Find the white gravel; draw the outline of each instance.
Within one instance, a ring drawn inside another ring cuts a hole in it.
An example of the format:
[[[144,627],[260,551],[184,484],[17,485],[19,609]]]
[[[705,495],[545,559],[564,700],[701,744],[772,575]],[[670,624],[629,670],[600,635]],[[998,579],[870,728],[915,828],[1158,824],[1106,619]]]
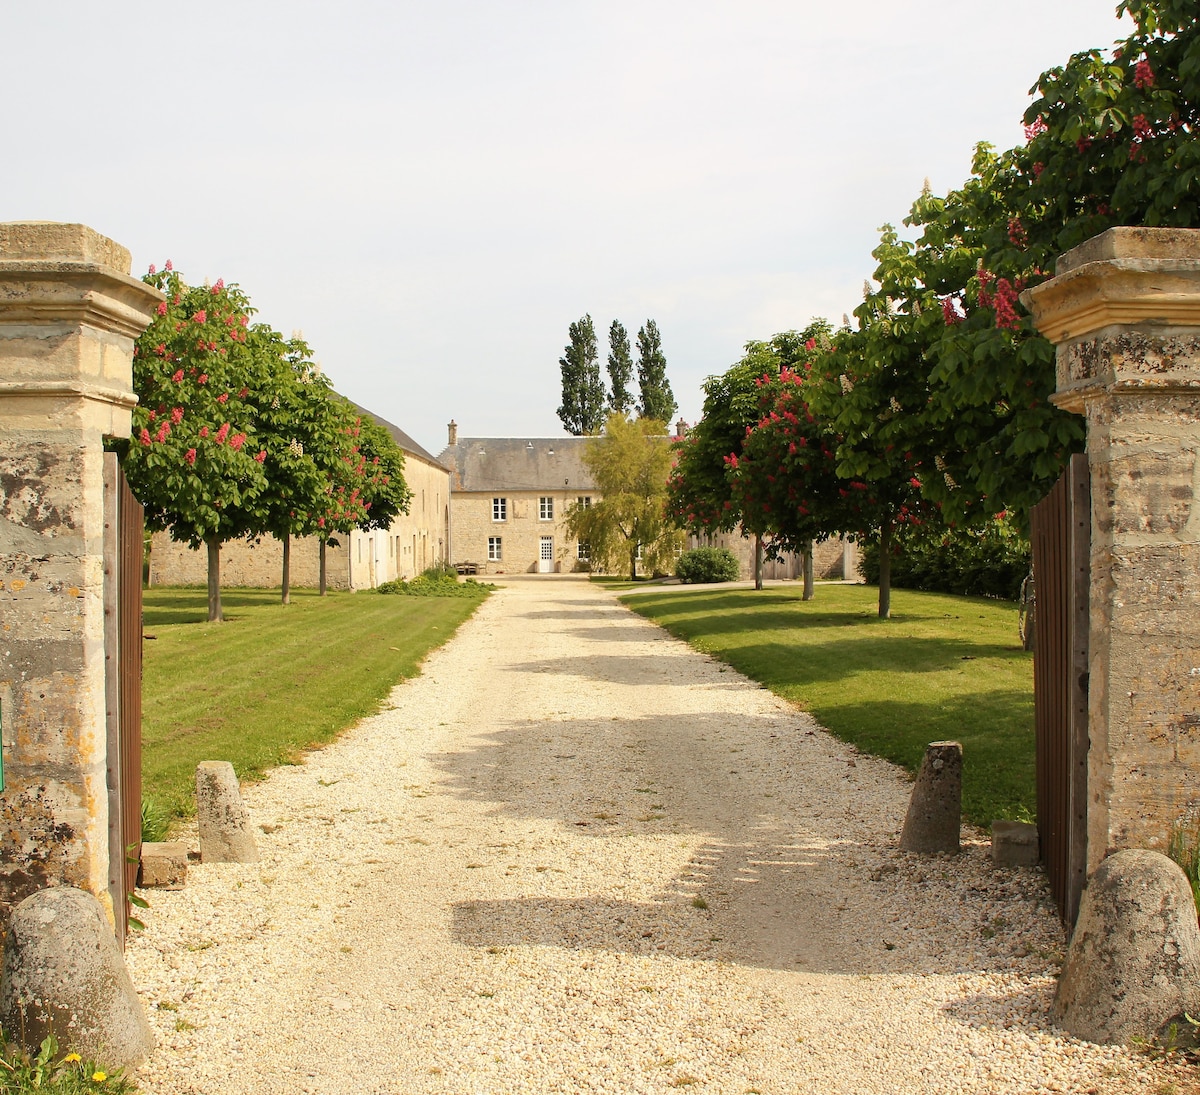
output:
[[[1038,872],[992,869],[984,840],[969,838],[963,856],[921,859],[895,851],[909,788],[899,770],[839,743],[782,700],[665,634],[584,581],[515,581],[498,591],[413,680],[396,688],[386,709],[329,747],[245,790],[263,854],[259,865],[192,865],[186,890],[148,892],[147,929],[130,944],[128,960],[158,1037],[158,1050],[138,1074],[146,1093],[656,1093],[681,1088],[718,1093],[1158,1093],[1167,1073],[1147,1056],[1071,1041],[1050,1030],[1046,1014],[1064,941]]]

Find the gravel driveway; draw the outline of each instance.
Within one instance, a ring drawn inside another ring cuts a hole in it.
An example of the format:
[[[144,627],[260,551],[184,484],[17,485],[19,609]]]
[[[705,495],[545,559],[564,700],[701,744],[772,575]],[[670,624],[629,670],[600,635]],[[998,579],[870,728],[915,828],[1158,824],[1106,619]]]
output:
[[[1046,1012],[1064,942],[1037,872],[991,869],[986,843],[969,841],[961,857],[916,858],[895,851],[909,790],[899,770],[839,743],[793,707],[632,614],[607,593],[579,580],[516,580],[497,591],[416,679],[395,688],[387,708],[299,766],[282,768],[245,792],[263,855],[259,865],[192,865],[186,890],[156,892],[128,957],[160,1044],[139,1078],[147,1093],[615,1093],[741,1093],[1160,1092],[1164,1074],[1148,1057],[1071,1041],[1049,1031]]]

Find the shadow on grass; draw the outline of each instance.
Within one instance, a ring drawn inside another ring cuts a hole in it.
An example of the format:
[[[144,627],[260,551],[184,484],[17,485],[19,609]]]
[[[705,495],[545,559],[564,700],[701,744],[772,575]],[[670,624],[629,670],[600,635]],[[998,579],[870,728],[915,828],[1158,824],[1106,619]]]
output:
[[[845,682],[862,673],[891,673],[916,676],[948,672],[982,659],[1020,660],[1021,651],[951,639],[907,638],[900,642],[890,637],[849,636],[798,650],[785,642],[761,642],[724,650],[709,650],[700,635],[696,639],[699,648],[773,690],[800,689],[807,685]],[[509,669],[523,672],[552,666],[554,672],[595,680],[613,680],[613,674],[641,663],[658,676],[668,671],[662,659],[654,654],[622,655],[600,653],[575,657],[551,657],[538,662],[513,665]],[[611,629],[581,629],[567,633],[601,642],[646,642],[647,636],[645,629],[617,626]],[[790,696],[806,703],[805,697]]]
[[[1008,603],[986,599],[922,593],[909,597],[910,591],[894,590],[891,619],[879,620],[876,608],[877,591],[871,587],[838,587],[839,601],[850,595],[850,603],[831,603],[828,595],[804,603],[801,592],[772,587],[763,591],[745,590],[713,590],[654,594],[637,592],[622,598],[633,610],[661,622],[665,620],[682,623],[693,617],[705,617],[713,634],[740,631],[751,619],[755,627],[803,628],[857,624],[885,628],[922,621],[937,622],[949,619],[966,619],[1007,609]],[[1012,608],[1015,640],[1016,608]]]
[[[203,588],[153,587],[143,592],[143,628],[176,624],[199,624],[208,623],[207,591]],[[221,595],[222,609],[225,622],[236,622],[246,617],[239,610],[274,605],[284,608],[280,601],[281,595],[279,589],[223,589]],[[293,601],[318,597],[315,590],[292,590]]]
[[[984,695],[842,702],[816,705],[811,714],[834,734],[865,752],[886,758],[915,776],[928,742],[954,740],[963,745],[963,817],[984,829],[996,818],[1032,821],[1036,811],[1035,752],[1032,696],[1024,691],[1009,689],[992,691]],[[980,719],[981,703],[1005,714],[997,719]]]

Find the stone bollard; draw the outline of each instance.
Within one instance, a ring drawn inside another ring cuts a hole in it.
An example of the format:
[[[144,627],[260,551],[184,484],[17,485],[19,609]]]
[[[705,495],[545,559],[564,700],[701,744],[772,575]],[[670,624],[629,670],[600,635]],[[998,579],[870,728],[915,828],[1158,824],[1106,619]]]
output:
[[[929,744],[911,794],[910,803],[900,840],[901,850],[920,853],[958,852],[960,848],[962,748],[958,742],[934,742]]]
[[[1071,1035],[1094,1042],[1123,1045],[1135,1038],[1149,1040],[1159,1036],[1173,1023],[1186,1042],[1191,1029],[1183,1014],[1200,1015],[1200,928],[1191,887],[1179,866],[1159,852],[1132,848],[1110,855],[1092,875],[1082,895],[1078,918],[1051,1010],[1051,1021]]]
[[[259,857],[257,846],[249,827],[248,815],[241,798],[239,785],[232,764],[228,762],[206,761],[199,764],[196,771],[196,795],[201,857],[201,862],[256,862]]]
[[[26,1050],[35,1055],[43,1038],[54,1034],[62,1052],[70,1050],[111,1067],[130,1067],[142,1061],[154,1049],[154,1038],[125,966],[115,936],[99,901],[92,894],[68,886],[41,890],[21,901],[12,913],[4,949],[3,977],[0,981],[0,1021],[7,1036],[19,1039]]]

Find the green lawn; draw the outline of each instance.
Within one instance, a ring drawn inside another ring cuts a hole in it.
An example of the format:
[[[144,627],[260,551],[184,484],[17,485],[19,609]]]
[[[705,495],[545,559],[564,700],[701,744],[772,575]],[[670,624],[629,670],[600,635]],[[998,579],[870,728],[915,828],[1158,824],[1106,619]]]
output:
[[[194,813],[194,769],[202,760],[229,760],[242,779],[259,777],[267,768],[296,760],[304,750],[331,740],[338,732],[376,710],[396,682],[415,675],[424,656],[449,638],[483,598],[385,596],[372,593],[330,593],[322,599],[313,591],[293,590],[291,605],[280,606],[278,590],[222,590],[225,623],[207,624],[204,589],[150,588],[144,594],[143,792],[176,819]]]
[[[876,617],[876,588],[819,584],[814,601],[802,602],[800,587],[633,593],[622,598],[630,607],[807,710],[839,738],[916,771],[928,741],[960,740],[964,753],[963,814],[968,821],[985,827],[995,818],[1031,820],[1035,813],[1032,655],[1020,649],[1015,605],[990,600],[894,590],[891,619],[883,622]]]

